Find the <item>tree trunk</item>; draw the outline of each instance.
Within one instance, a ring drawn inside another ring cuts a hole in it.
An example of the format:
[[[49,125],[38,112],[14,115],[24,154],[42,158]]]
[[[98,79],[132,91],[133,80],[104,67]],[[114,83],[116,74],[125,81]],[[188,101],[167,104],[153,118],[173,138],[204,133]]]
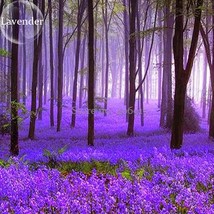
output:
[[[38,112],[38,120],[42,120],[43,100],[43,67],[42,50],[41,53],[39,57],[40,58],[39,61],[39,65],[38,70],[39,68],[38,72],[39,76],[38,80],[39,78],[39,84],[38,89],[39,93],[39,97]]]
[[[39,36],[39,38],[34,40],[34,51],[33,68],[32,87],[31,107],[31,110],[30,125],[28,137],[32,140],[34,139],[35,135],[35,129],[37,113],[37,92],[38,74],[38,65],[39,57],[41,52],[42,38],[42,32]],[[42,11],[44,15],[45,4],[44,0],[43,2],[42,0]],[[37,5],[39,5],[38,4],[37,0],[34,0],[34,4]],[[34,19],[36,19],[36,14],[34,14]],[[37,28],[36,24],[34,27]]]
[[[19,45],[14,43],[12,43],[12,50],[11,69],[11,142],[10,149],[11,155],[16,156],[19,154],[19,149],[18,140],[19,136],[18,127],[18,111],[17,107],[18,97],[18,87],[17,89],[18,81],[18,70],[19,54],[18,56]],[[18,42],[19,36],[19,25],[17,24],[15,25],[14,25],[12,30],[13,35],[13,39],[14,37]],[[13,12],[12,14],[13,20],[18,20],[19,18],[19,9],[17,10],[13,10]],[[19,8],[19,3],[14,0],[15,4],[16,7]]]
[[[107,11],[108,5],[108,0],[105,0],[105,13],[104,13],[103,14],[104,23],[105,29],[105,34],[106,48],[105,46],[106,54],[106,62],[105,79],[105,93],[104,110],[104,116],[107,116],[108,100],[108,90],[109,74],[109,46],[108,29],[108,9]],[[103,13],[104,11],[103,9]]]
[[[88,41],[88,59],[89,67],[88,86],[88,144],[89,146],[93,146],[94,144],[94,73],[95,69],[94,62],[94,27],[93,8],[93,0],[88,0],[88,28],[89,32]]]
[[[52,128],[54,125],[54,72],[53,55],[53,37],[52,20],[52,4],[51,0],[48,0],[49,12],[49,33],[50,51],[50,124]]]
[[[142,59],[143,47],[142,47],[141,46],[141,38],[139,35],[137,40],[138,52],[138,66],[139,80],[139,84],[141,83],[143,79],[142,74]],[[140,116],[141,126],[144,126],[144,99],[143,86],[141,85],[139,89],[140,108]],[[140,15],[138,10],[137,21],[137,30],[139,34],[141,30],[140,27]],[[145,25],[147,17],[146,19],[145,17],[144,23],[145,21],[144,25]],[[144,38],[142,42],[144,43]],[[143,43],[142,45],[143,46]]]
[[[26,40],[25,36],[24,36],[23,37],[23,55],[22,53],[23,59],[23,74],[22,89],[22,96],[23,104],[26,105],[26,62],[27,64],[26,59]],[[22,12],[23,10],[23,19],[25,19],[25,9],[27,8],[23,7]],[[26,35],[25,34],[25,26],[23,26],[23,35]]]
[[[158,52],[159,56],[158,63],[158,108],[162,107],[161,106],[161,85],[162,79],[161,81],[162,77],[162,57],[163,59],[162,48],[163,39],[162,30],[160,33],[158,43],[159,41]],[[162,28],[162,14],[160,9],[158,13],[159,19],[159,27]]]
[[[82,0],[80,4],[78,9],[77,26],[77,43],[76,48],[75,63],[74,80],[73,87],[73,91],[72,108],[72,115],[71,124],[71,128],[74,128],[76,123],[76,111],[77,89],[78,76],[79,66],[79,59],[81,43],[81,24],[83,16],[85,9],[85,0]]]
[[[160,126],[162,127],[171,128],[172,124],[172,108],[173,110],[172,101],[172,46],[173,26],[174,20],[173,16],[170,11],[170,6],[172,2],[171,0],[166,1],[167,5],[164,10],[164,16],[167,17],[164,22],[165,29],[163,34],[164,48],[163,70],[162,87],[162,92],[161,109]]]
[[[203,86],[201,96],[202,113],[202,118],[206,118],[206,108],[207,102],[206,104],[207,100],[207,59],[205,55],[204,57],[204,62],[203,77]]]
[[[210,118],[209,122],[210,120],[209,129],[209,137],[213,139],[214,139],[214,43],[213,41],[212,48],[212,65],[210,67],[211,84],[212,92],[212,103],[210,113]],[[214,41],[214,29],[212,29],[212,38]],[[212,26],[214,23],[214,14],[212,17]],[[214,3],[212,0],[212,8],[214,11]]]
[[[124,24],[124,37],[125,55],[125,88],[125,96],[126,113],[126,120],[128,123],[128,116],[129,98],[129,44],[129,35],[128,18],[128,14],[127,9],[128,11],[127,2],[126,0],[123,0],[124,10],[123,14]]]
[[[60,0],[59,1],[59,26],[58,43],[58,92],[57,109],[57,132],[61,131],[62,110],[62,101],[63,83],[63,18],[64,2]]]
[[[131,0],[130,3],[130,34],[131,36],[129,42],[130,47],[129,62],[130,68],[129,66],[130,78],[130,93],[129,97],[128,122],[128,126],[127,135],[129,136],[133,136],[134,134],[134,127],[135,109],[135,98],[136,94],[135,90],[136,90],[135,86],[135,82],[136,64],[136,54],[135,50],[136,46],[136,40],[135,35],[136,31],[135,24],[136,26],[137,3],[135,0]]]
[[[183,68],[184,44],[183,32],[184,22],[184,2],[180,0],[176,0],[176,12],[175,29],[175,33],[173,42],[173,46],[175,65],[175,88],[174,109],[174,113],[172,129],[171,145],[171,149],[180,149],[182,145],[183,141],[183,132],[184,110],[185,102],[186,88],[190,77],[197,46],[200,26],[202,5],[203,5],[203,0],[198,0],[194,12],[195,20],[190,49],[187,61],[186,69]]]
[[[83,41],[82,54],[81,69],[82,73],[79,75],[81,75],[80,79],[80,83],[79,96],[79,108],[82,108],[83,90],[84,80],[84,74],[85,76],[83,69],[84,69],[85,61],[85,50],[86,40],[86,36],[85,36]]]
[[[212,91],[211,106],[210,111],[209,126],[209,137],[212,139],[214,139],[214,100],[213,93],[214,95],[213,85],[212,87]],[[214,70],[211,71],[214,72]],[[214,81],[213,79],[212,81]]]
[[[174,118],[173,122],[172,131],[171,148],[173,149],[177,149],[181,148],[183,141],[183,130],[184,112],[185,104],[186,86],[184,82],[185,81],[177,81],[175,88],[174,105]],[[173,145],[172,143],[173,141]]]
[[[46,40],[47,42],[47,38],[46,33],[47,35],[46,25],[44,25],[44,42],[43,40],[44,44],[44,58],[43,62],[44,64],[43,75],[43,79],[44,95],[44,105],[46,105],[47,101],[47,92],[48,88],[47,90],[48,80],[48,62],[47,49],[47,45]]]

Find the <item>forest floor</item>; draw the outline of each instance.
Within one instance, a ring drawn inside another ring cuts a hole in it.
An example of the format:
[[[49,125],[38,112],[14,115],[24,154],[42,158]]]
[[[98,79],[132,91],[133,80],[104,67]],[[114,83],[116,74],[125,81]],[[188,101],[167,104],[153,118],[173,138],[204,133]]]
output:
[[[87,146],[87,109],[77,110],[76,127],[72,129],[70,128],[71,114],[71,101],[67,100],[64,102],[62,124],[61,132],[56,132],[56,128],[50,128],[48,105],[43,108],[43,118],[41,121],[37,120],[36,125],[36,136],[34,141],[27,139],[29,124],[29,119],[24,120],[20,127],[20,157],[25,156],[26,159],[33,161],[43,160],[44,156],[43,155],[45,149],[51,151],[56,151],[66,146],[66,152],[62,155],[63,159],[75,161],[80,160],[98,159],[103,160],[116,161],[121,158],[129,160],[133,160],[139,158],[140,155],[143,155],[155,148],[169,150],[170,136],[169,132],[159,127],[160,113],[160,109],[158,108],[157,101],[151,101],[145,105],[144,116],[145,114],[145,124],[142,128],[140,124],[140,115],[138,110],[136,110],[135,127],[135,137],[127,137],[126,132],[127,128],[127,124],[125,120],[125,107],[123,104],[123,100],[115,99],[110,99],[106,118],[101,112],[96,112],[95,117],[95,145],[93,148]],[[201,119],[201,131],[194,134],[185,134],[183,150],[206,149],[214,150],[214,143],[208,139],[208,128],[207,121]],[[0,136],[0,157],[6,159],[9,154],[9,136]]]
[[[214,143],[208,139],[207,124],[205,120],[201,120],[201,131],[195,134],[185,134],[183,148],[178,151],[171,151],[169,147],[170,139],[170,133],[163,129],[159,128],[159,117],[160,113],[156,101],[145,105],[145,127],[140,127],[140,115],[136,115],[135,136],[130,138],[126,136],[127,123],[125,121],[125,109],[122,100],[110,100],[108,116],[104,117],[102,113],[96,113],[95,147],[87,147],[87,112],[77,113],[76,128],[70,129],[71,110],[69,101],[64,105],[63,110],[62,131],[57,133],[55,128],[49,128],[49,110],[44,108],[43,121],[37,121],[36,132],[36,138],[33,142],[27,139],[29,120],[27,119],[20,125],[20,154],[18,158],[7,160],[9,156],[9,136],[0,137],[0,213],[4,214],[41,213],[47,214],[51,213],[70,214],[82,213],[87,214],[108,213],[123,214],[140,214],[144,213],[153,214],[172,214],[176,213],[187,214],[214,214]],[[20,158],[24,156],[27,162]],[[59,150],[66,146],[66,150]]]

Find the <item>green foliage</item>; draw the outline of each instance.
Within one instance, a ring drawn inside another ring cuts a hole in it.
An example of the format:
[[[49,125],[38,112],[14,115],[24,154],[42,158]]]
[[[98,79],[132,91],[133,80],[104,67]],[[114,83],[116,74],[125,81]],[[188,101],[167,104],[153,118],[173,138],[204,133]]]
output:
[[[46,149],[43,152],[43,156],[47,158],[48,160],[48,164],[47,162],[48,167],[53,168],[55,168],[59,166],[58,158],[67,150],[67,146],[65,146],[61,148],[56,151],[50,151]]]
[[[0,133],[4,135],[5,134],[9,134],[10,132],[10,115],[5,112],[1,112],[3,113],[0,113]]]
[[[136,173],[137,177],[141,178],[139,179],[143,178],[145,171],[145,169],[143,168],[141,168],[137,170]]]
[[[11,166],[9,165],[11,164],[7,161],[0,159],[0,167],[4,167],[3,168]]]
[[[171,193],[170,196],[171,203],[175,205],[177,209],[177,212],[175,213],[180,214],[187,214],[188,212],[188,208],[184,206],[184,201],[181,202],[181,204],[179,204],[176,202],[176,198],[177,194],[175,193]]]
[[[21,163],[25,165],[27,165],[30,163],[26,160],[25,159],[25,155],[19,158],[20,159],[15,159],[12,157],[11,157],[7,160],[0,159],[0,167],[5,168],[6,168],[12,165],[17,165],[15,164]]]
[[[155,31],[155,33],[159,33],[159,32],[163,31],[164,28],[162,27],[154,27],[156,28],[152,27],[154,28],[150,28],[144,31],[139,32],[139,35],[140,37],[144,37],[151,36]],[[136,35],[130,35],[133,36],[138,36],[138,35],[134,34]]]
[[[0,56],[5,57],[10,57],[11,55],[11,53],[4,49],[1,49],[0,47]]]
[[[116,176],[116,171],[118,167],[117,165],[112,165],[108,162],[100,161],[93,161],[89,162],[85,161],[86,162],[60,162],[58,169],[63,175],[67,175],[68,174],[72,171],[82,172],[87,175],[90,175],[94,169],[99,174],[104,174],[102,175],[110,174]]]
[[[128,169],[125,169],[121,174],[123,178],[126,178],[128,180],[132,180],[133,179],[131,173],[132,172]]]
[[[207,190],[205,185],[203,183],[199,182],[198,182],[196,186],[197,191],[200,192],[206,192],[206,190]]]
[[[113,10],[113,14],[117,14],[123,12],[124,12],[124,11],[126,8],[122,3],[118,2],[115,1]]]

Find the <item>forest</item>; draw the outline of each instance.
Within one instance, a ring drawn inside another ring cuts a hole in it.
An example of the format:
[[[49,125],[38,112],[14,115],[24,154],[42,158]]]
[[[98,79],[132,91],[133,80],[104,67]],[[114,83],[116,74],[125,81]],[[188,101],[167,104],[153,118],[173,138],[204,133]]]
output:
[[[94,214],[98,213],[139,214],[173,213],[186,214],[214,214],[214,36],[214,2],[210,0],[31,0],[0,0],[0,213],[5,214],[43,213],[48,214]]]

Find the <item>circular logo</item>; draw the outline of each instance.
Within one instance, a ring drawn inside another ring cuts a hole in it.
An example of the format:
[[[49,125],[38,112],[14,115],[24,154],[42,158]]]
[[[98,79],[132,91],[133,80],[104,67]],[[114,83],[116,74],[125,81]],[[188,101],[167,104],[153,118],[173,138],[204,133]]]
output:
[[[23,0],[19,0],[11,3],[6,6],[3,10],[0,19],[0,29],[5,38],[13,43],[19,44],[23,44],[30,40],[34,39],[38,37],[41,31],[44,22],[44,18],[42,13],[40,9],[34,4],[31,2]],[[19,38],[14,38],[13,33],[13,29],[14,25],[19,25]],[[16,19],[13,18],[13,14],[17,13],[18,11],[19,17],[20,18]]]

